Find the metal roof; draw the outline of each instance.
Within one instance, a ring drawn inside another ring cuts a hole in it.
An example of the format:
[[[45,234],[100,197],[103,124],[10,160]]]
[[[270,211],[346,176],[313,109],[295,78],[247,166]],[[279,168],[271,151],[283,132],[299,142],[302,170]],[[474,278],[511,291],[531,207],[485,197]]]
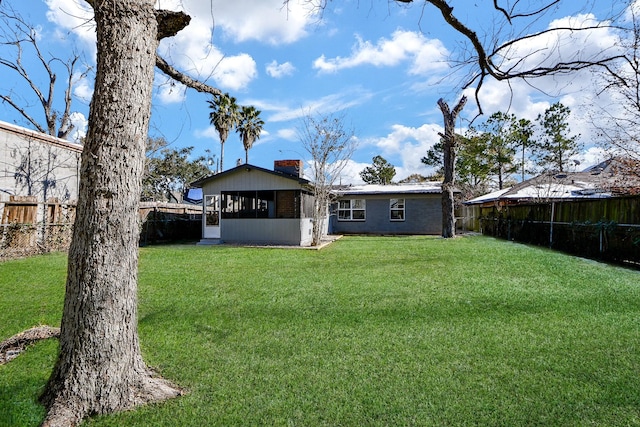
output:
[[[628,193],[637,188],[640,183],[637,176],[624,172],[619,165],[619,160],[611,159],[579,172],[551,172],[543,174],[517,184],[512,187],[483,195],[465,202],[465,204],[478,204],[494,202],[499,200],[508,201],[536,201],[605,198]]]
[[[334,189],[333,191],[337,196],[356,195],[396,194],[440,194],[442,191],[442,182],[425,182],[423,183],[401,184],[391,184],[387,185],[373,184],[341,186]]]

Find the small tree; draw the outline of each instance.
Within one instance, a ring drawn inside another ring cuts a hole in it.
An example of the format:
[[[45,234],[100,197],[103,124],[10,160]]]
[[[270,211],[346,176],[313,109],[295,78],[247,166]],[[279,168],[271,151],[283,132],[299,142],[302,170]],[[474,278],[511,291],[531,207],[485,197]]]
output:
[[[539,115],[537,120],[542,128],[543,134],[541,140],[535,145],[534,150],[537,164],[545,170],[553,170],[561,172],[566,171],[568,165],[571,157],[579,154],[582,147],[578,141],[579,135],[569,136],[570,130],[567,120],[571,110],[558,101],[545,111],[544,115]]]
[[[360,175],[364,182],[368,184],[377,184],[386,185],[391,184],[393,178],[396,174],[395,167],[380,155],[376,155],[372,160],[373,162],[373,166],[367,167],[360,172]]]
[[[254,141],[260,138],[261,132],[265,122],[260,117],[261,111],[252,106],[242,106],[240,112],[239,122],[237,126],[237,131],[240,135],[245,151],[245,163],[248,163],[248,151],[252,148]]]
[[[304,149],[311,158],[311,163],[313,183],[312,188],[314,200],[312,239],[312,246],[320,245],[326,219],[327,208],[332,199],[332,189],[356,148],[357,144],[353,130],[345,128],[343,116],[328,115],[315,117],[308,114],[303,118],[303,122],[298,131],[299,137]]]
[[[512,136],[515,146],[520,152],[520,162],[519,167],[521,175],[521,181],[525,181],[525,176],[528,172],[526,165],[526,153],[535,145],[535,141],[532,139],[534,132],[533,123],[527,119],[520,119],[513,123],[511,128]]]
[[[187,147],[179,149],[167,148],[167,142],[161,139],[164,143],[161,149],[147,154],[143,178],[141,200],[146,201],[163,201],[175,199],[174,193],[184,194],[190,183],[211,173],[207,164],[207,157],[201,156],[193,160],[188,160],[194,147]]]
[[[455,179],[459,188],[462,192],[464,198],[470,198],[485,193],[489,185],[489,168],[485,155],[487,148],[487,136],[483,133],[477,134],[473,132],[468,132],[466,136],[457,134],[456,137]],[[429,149],[426,156],[421,159],[423,164],[437,168],[433,176],[438,180],[442,180],[444,175],[444,144],[442,139]]]
[[[491,175],[495,178],[498,189],[503,189],[504,182],[506,178],[517,170],[517,166],[515,160],[515,136],[512,129],[516,126],[517,120],[515,115],[498,112],[491,115],[480,127],[487,142],[484,154]]]
[[[489,138],[486,133],[477,134],[472,131],[468,131],[466,136],[456,135],[456,140],[457,149],[456,154],[455,177],[457,183],[457,187],[461,190],[464,198],[469,198],[477,196],[486,192],[490,185],[490,177],[491,169],[486,154],[488,150]]]

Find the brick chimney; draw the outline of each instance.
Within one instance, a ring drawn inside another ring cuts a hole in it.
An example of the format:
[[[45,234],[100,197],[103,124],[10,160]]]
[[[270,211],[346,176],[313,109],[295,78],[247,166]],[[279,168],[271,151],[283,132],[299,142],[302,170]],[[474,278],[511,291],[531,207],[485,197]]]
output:
[[[274,160],[274,171],[302,178],[304,174],[304,165],[302,160]]]

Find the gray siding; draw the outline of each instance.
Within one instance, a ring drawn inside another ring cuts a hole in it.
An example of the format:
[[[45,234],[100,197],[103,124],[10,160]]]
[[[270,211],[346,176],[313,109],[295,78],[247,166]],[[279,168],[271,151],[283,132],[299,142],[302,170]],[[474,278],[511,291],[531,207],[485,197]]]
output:
[[[331,232],[338,234],[441,234],[442,215],[440,194],[400,195],[351,195],[341,199],[366,199],[366,219],[362,221],[337,221],[337,211],[332,216]],[[389,202],[390,198],[405,198],[405,221],[390,221],[390,215]]]
[[[254,169],[246,170],[240,167],[240,169],[225,176],[222,176],[211,181],[203,184],[203,195],[220,194],[221,191],[247,191],[278,190],[296,190],[300,189],[300,184],[295,180],[290,179],[272,174],[265,173]]]
[[[309,246],[311,243],[311,219],[227,219],[221,220],[221,240],[226,243],[241,243],[291,245]]]

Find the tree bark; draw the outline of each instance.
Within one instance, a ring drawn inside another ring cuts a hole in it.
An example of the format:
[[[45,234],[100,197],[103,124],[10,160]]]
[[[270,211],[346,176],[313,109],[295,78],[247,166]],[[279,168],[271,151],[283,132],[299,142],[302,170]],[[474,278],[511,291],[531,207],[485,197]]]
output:
[[[467,99],[464,95],[451,111],[448,105],[442,98],[437,101],[439,107],[443,114],[444,122],[444,134],[439,134],[442,138],[444,151],[443,158],[444,177],[442,187],[442,238],[448,238],[455,237],[455,202],[454,198],[455,178],[456,145],[455,126],[455,121],[466,103]]]
[[[153,78],[156,59],[158,26],[154,9],[154,0],[95,0],[90,2],[94,8],[97,28],[97,68],[95,90],[90,109],[88,132],[82,156],[79,199],[72,243],[69,251],[68,274],[61,330],[59,356],[42,398],[48,410],[44,426],[64,426],[75,425],[88,415],[123,410],[149,401],[169,398],[179,394],[179,390],[162,380],[152,376],[141,358],[137,327],[137,279],[139,224],[138,209],[149,121]]]

